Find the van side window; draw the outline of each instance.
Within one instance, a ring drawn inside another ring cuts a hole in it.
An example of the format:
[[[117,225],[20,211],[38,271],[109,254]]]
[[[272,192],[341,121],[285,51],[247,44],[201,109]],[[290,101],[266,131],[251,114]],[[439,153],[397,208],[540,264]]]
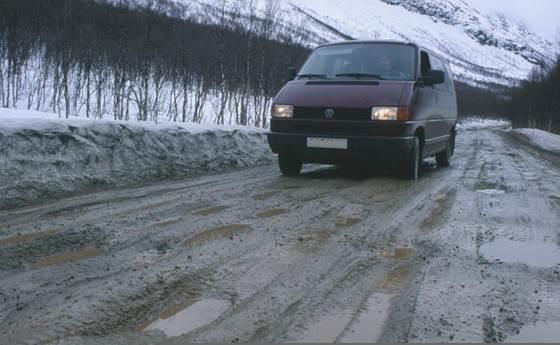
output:
[[[448,71],[445,66],[445,63],[438,58],[434,57],[435,56],[430,56],[433,70],[440,70],[444,72],[445,76],[445,83],[443,84],[434,85],[434,89],[444,92],[451,92],[450,86],[450,82],[451,80]]]
[[[448,85],[448,89],[450,93],[453,93],[454,91],[453,79],[452,75],[452,71],[450,66],[449,63],[444,63],[445,70],[446,76],[446,84]]]
[[[429,56],[427,53],[422,51],[421,54],[421,75],[425,76],[430,69],[431,71],[431,65],[430,61]]]

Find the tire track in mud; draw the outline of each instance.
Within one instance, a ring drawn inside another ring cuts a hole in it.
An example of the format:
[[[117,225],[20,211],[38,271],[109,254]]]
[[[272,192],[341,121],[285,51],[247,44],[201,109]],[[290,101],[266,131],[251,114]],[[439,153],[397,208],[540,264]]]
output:
[[[522,168],[514,173],[521,182],[499,180],[500,172],[513,157],[494,132],[481,131],[463,134],[452,168],[428,171],[422,180],[412,183],[381,176],[358,182],[344,179],[336,169],[312,168],[298,178],[279,178],[275,167],[261,167],[238,173],[232,173],[122,192],[139,198],[110,203],[120,192],[95,194],[107,203],[77,208],[75,213],[63,212],[69,201],[19,210],[11,217],[4,241],[16,235],[53,229],[55,234],[30,239],[12,247],[23,247],[89,223],[97,224],[106,240],[99,245],[104,254],[79,264],[71,263],[30,271],[0,271],[0,296],[9,299],[0,310],[0,334],[19,334],[30,342],[70,336],[103,336],[94,341],[110,344],[122,333],[126,335],[124,343],[200,341],[296,341],[331,321],[331,315],[337,319],[335,339],[345,340],[368,315],[370,299],[388,295],[378,330],[364,335],[391,342],[504,339],[521,325],[508,319],[517,315],[514,309],[535,311],[533,303],[518,304],[514,298],[534,295],[546,302],[548,295],[529,293],[531,289],[546,291],[557,282],[553,270],[544,270],[548,280],[544,281],[533,271],[535,281],[523,293],[515,284],[523,279],[518,267],[512,266],[504,273],[497,272],[494,264],[481,261],[477,248],[501,231],[499,213],[510,194],[536,195],[548,188],[547,195],[555,195],[556,184],[526,189]],[[180,338],[166,340],[154,333],[136,333],[158,317],[196,300],[225,299],[233,305],[216,320]],[[68,316],[49,329],[45,329],[46,312]],[[21,300],[16,305],[14,289],[31,281],[50,282],[47,286],[34,285],[18,292]],[[489,195],[477,192],[481,189],[504,188],[504,195]],[[32,334],[23,333],[23,323],[38,327]],[[511,224],[522,227],[522,217],[514,218]],[[499,304],[511,306],[512,311],[500,312]],[[71,281],[60,283],[67,276],[75,276]],[[71,199],[87,203],[87,197]],[[509,283],[508,275],[520,280]]]
[[[347,269],[353,265],[345,261],[349,254],[345,253],[341,258],[332,255],[333,245],[347,244],[356,254],[350,254],[350,258],[366,255],[367,261],[376,258],[381,261],[388,261],[382,250],[394,244],[396,235],[399,228],[394,225],[394,214],[404,213],[402,209],[396,209],[389,207],[385,207],[382,213],[364,218],[358,222],[355,218],[347,218],[341,223],[340,218],[335,218],[334,229],[321,231],[319,239],[325,242],[313,251],[313,257],[304,257],[298,260],[298,266],[305,266],[300,260],[317,260],[313,258],[328,258],[337,261],[343,260],[345,264],[341,266]],[[314,314],[321,310],[325,300],[333,294],[347,295],[339,285],[332,283],[327,285],[327,293],[322,294],[315,291],[320,281],[313,280],[300,289],[314,291],[302,298],[293,297],[290,301],[285,302],[286,309],[258,328],[254,330],[254,337],[247,334],[231,333],[235,329],[246,329],[253,326],[243,317],[239,317],[239,312],[231,314],[227,327],[214,324],[207,331],[188,339],[199,341],[229,341],[233,340],[246,341],[292,341],[298,338],[285,338],[292,328],[300,326],[294,326],[294,317],[305,315],[304,320],[313,319]],[[376,261],[370,271],[382,276],[377,283],[380,288],[407,283],[408,273],[405,278],[396,274],[399,270],[386,263],[382,264]],[[275,288],[283,282],[297,280],[301,273],[295,272],[291,266],[270,283]],[[335,269],[322,261],[321,267],[330,267],[327,276],[321,277],[322,281],[333,279],[338,274]],[[417,209],[417,203],[423,201],[424,196],[405,206],[409,213]],[[389,220],[384,224],[375,225],[376,231],[372,233],[370,229],[373,223],[367,218],[373,218],[377,223],[379,218]],[[369,241],[377,244],[379,249],[377,254],[370,252],[371,247],[363,244]],[[296,293],[294,288],[275,295],[282,296]],[[294,247],[300,246],[308,239],[300,236]],[[399,195],[390,199],[394,205],[404,197]],[[355,305],[355,315],[363,307],[363,303]],[[404,190],[408,195],[403,199],[410,198],[415,190]],[[369,298],[370,288],[365,288],[366,294],[361,300]],[[353,229],[352,237],[348,238],[347,227]],[[236,318],[246,322],[241,325],[236,326]],[[345,282],[358,283],[343,275]],[[266,297],[259,297],[255,303],[266,303],[261,301]],[[366,274],[356,276],[364,276],[371,280],[372,275]],[[308,272],[316,272],[321,268],[312,268]],[[396,256],[406,256],[411,254],[398,254]],[[220,332],[221,327],[229,331]],[[360,229],[361,223],[366,225]],[[406,250],[397,253],[410,252]],[[369,200],[369,193],[365,193]],[[411,269],[410,276],[414,276]],[[314,232],[305,232],[311,234]]]
[[[549,241],[559,244],[558,240],[560,224],[560,218],[554,208],[543,196],[551,190],[560,190],[560,181],[548,178],[558,173],[557,165],[551,164],[548,159],[543,160],[542,154],[536,154],[528,146],[518,145],[521,151],[515,150],[516,146],[512,147],[510,165],[515,174],[507,179],[508,185],[507,193],[523,194],[524,201],[512,205],[511,200],[501,207],[516,210],[515,215],[508,221],[500,217],[501,225],[508,224],[514,229],[521,229],[520,233],[512,233],[502,228],[492,234],[498,239],[505,237],[512,240],[532,242]],[[520,269],[521,261],[517,264],[511,264],[499,262],[500,270],[492,269],[497,263],[485,261],[485,265],[489,275],[493,275],[498,287],[492,290],[487,296],[488,306],[485,322],[485,330],[486,340],[505,341],[511,336],[520,332],[524,324],[533,323],[540,319],[540,313],[543,309],[542,300],[550,296],[543,291],[560,291],[557,285],[553,288],[547,287],[550,282],[546,277],[553,269],[544,269],[534,268],[529,265],[527,269]],[[501,133],[500,138],[503,143],[512,143],[506,135]],[[537,169],[542,170],[542,174],[534,173]],[[522,279],[528,275],[531,279]],[[521,285],[518,281],[524,281]]]
[[[501,237],[516,238],[520,241],[551,238],[560,224],[559,219],[553,215],[543,198],[543,187],[533,180],[532,174],[543,166],[543,162],[526,158],[521,161],[522,153],[510,153],[511,147],[495,132],[483,131],[475,135],[484,143],[479,153],[479,159],[471,163],[466,176],[477,176],[477,179],[462,179],[462,185],[458,186],[456,206],[449,214],[455,214],[444,227],[438,231],[442,233],[427,240],[432,243],[449,242],[447,246],[438,245],[440,252],[429,258],[416,300],[416,306],[411,331],[406,338],[411,341],[443,342],[448,341],[474,342],[487,341],[503,341],[520,330],[523,324],[534,322],[533,311],[544,309],[538,300],[550,299],[550,291],[557,291],[558,287],[552,289],[535,270],[520,263],[512,265],[484,260],[479,250],[482,244]],[[480,193],[494,190],[500,193]],[[548,268],[545,275],[552,274]]]
[[[297,187],[297,186],[296,185],[296,187]]]
[[[165,224],[163,225],[167,225],[169,224]]]
[[[216,188],[226,185],[232,185],[233,180],[224,180],[220,174],[198,179],[191,179],[186,182],[180,182],[173,184],[153,185],[143,188],[137,188],[129,190],[103,192],[51,202],[45,205],[34,206],[27,208],[0,212],[4,227],[9,227],[12,222],[21,227],[30,221],[37,222],[42,218],[52,221],[54,216],[59,215],[65,218],[81,211],[83,220],[91,222],[98,221],[110,216],[119,216],[153,209],[157,210],[164,206],[175,207],[178,201],[194,192],[200,193],[212,193]],[[247,171],[242,171],[238,177],[244,180],[249,189],[253,188],[251,182],[256,185],[268,179],[272,179],[276,174],[275,170],[271,167],[263,168],[259,172]],[[93,206],[100,206],[100,208],[94,211],[87,208]],[[151,202],[138,205],[138,201],[147,200]],[[120,212],[115,210],[116,206],[120,208]],[[86,219],[85,215],[91,217]]]
[[[268,204],[267,207],[269,207]]]

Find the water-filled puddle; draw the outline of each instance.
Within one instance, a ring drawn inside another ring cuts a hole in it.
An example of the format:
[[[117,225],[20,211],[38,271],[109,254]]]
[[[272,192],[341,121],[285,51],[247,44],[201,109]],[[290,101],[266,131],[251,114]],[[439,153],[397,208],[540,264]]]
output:
[[[336,220],[335,226],[338,228],[343,228],[350,227],[357,224],[361,222],[361,219],[353,218],[340,218]]]
[[[174,337],[184,335],[211,323],[219,318],[231,305],[229,301],[216,299],[205,299],[189,305],[185,308],[175,308],[167,313],[144,329],[147,331],[154,330],[162,331],[167,337]]]
[[[435,229],[442,221],[450,210],[454,202],[457,191],[455,189],[451,189],[443,192],[438,195],[434,198],[434,206],[431,210],[429,214],[420,224],[420,230],[425,231],[430,231]]]
[[[394,289],[402,285],[406,280],[408,278],[409,272],[407,269],[395,269],[388,273],[384,278],[377,286],[378,288],[385,289]]]
[[[353,308],[343,309],[332,314],[327,315],[311,325],[307,329],[302,336],[297,342],[306,343],[332,343],[336,342],[349,343],[371,343],[377,341],[381,333],[390,308],[390,303],[392,295],[381,293],[374,293],[369,297],[367,302],[361,311],[356,312]]]
[[[257,217],[262,219],[275,217],[281,215],[285,214],[289,212],[289,210],[285,209],[273,209],[271,210],[265,211],[257,214]]]
[[[171,218],[159,221],[155,223],[150,225],[150,227],[157,227],[162,228],[173,225],[179,223],[183,221],[183,218],[181,217],[177,217],[175,218]]]
[[[387,258],[407,258],[413,255],[414,254],[414,250],[413,248],[405,247],[401,247],[399,248],[395,248],[393,252],[389,251],[385,251],[383,252],[383,256]]]
[[[27,234],[17,235],[9,238],[1,239],[0,242],[0,246],[16,245],[21,244],[27,243],[39,238],[46,237],[52,235],[56,233],[56,231],[52,230],[47,230],[49,231],[44,231]]]
[[[256,200],[260,201],[268,199],[274,196],[280,192],[276,191],[270,191],[261,194],[255,195],[253,198]]]
[[[536,324],[528,325],[524,326],[521,330],[519,334],[512,336],[507,338],[506,341],[510,343],[560,343],[560,322],[537,322]]]
[[[374,293],[369,299],[366,308],[353,323],[351,327],[347,330],[339,340],[340,342],[347,343],[372,343],[377,341],[381,334],[389,312],[392,295],[380,293]]]
[[[95,248],[90,248],[79,251],[73,251],[47,257],[40,260],[32,264],[32,269],[38,269],[49,266],[58,265],[75,262],[91,258],[96,257],[102,254],[102,250]]]
[[[302,336],[297,342],[302,343],[334,343],[344,331],[346,327],[351,321],[353,317],[352,312],[343,310],[326,316],[315,323],[309,326]]]
[[[193,212],[192,214],[195,216],[208,216],[223,211],[228,208],[225,206],[216,206],[218,207],[214,207],[198,210]]]
[[[481,190],[477,190],[477,192],[482,194],[489,195],[500,195],[505,194],[505,191],[496,189],[483,189]]]
[[[560,196],[552,195],[550,195],[549,197],[559,208],[560,206]]]
[[[507,263],[521,263],[536,267],[550,267],[560,263],[560,247],[554,243],[536,242],[518,242],[506,239],[499,239],[483,244],[480,248],[480,254],[489,261],[501,261]]]
[[[188,239],[182,244],[187,247],[191,247],[205,244],[214,240],[231,237],[238,233],[246,230],[250,226],[243,224],[233,224],[211,229],[195,235]]]

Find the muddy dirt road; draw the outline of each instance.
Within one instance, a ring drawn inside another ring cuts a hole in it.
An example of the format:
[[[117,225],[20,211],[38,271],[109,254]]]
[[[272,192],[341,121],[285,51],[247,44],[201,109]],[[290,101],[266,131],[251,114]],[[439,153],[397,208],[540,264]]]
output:
[[[275,165],[134,189],[98,193],[0,213],[0,342],[4,344],[179,344],[191,341],[203,342],[386,341],[465,341],[560,340],[560,159],[516,142],[509,134],[498,131],[482,130],[461,133],[453,166],[447,169],[426,168],[426,176],[414,184],[383,173],[363,181],[348,179],[335,168],[311,167],[299,178],[281,178]]]

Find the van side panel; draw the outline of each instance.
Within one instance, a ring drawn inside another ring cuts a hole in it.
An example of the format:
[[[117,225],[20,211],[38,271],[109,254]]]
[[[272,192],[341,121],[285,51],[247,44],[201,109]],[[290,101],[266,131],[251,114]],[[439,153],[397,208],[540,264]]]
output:
[[[453,127],[455,126],[457,113],[456,108],[456,97],[453,82],[446,62],[439,58],[425,51],[421,51],[421,64],[420,75],[431,69],[444,71],[445,75],[445,83],[432,86],[422,85],[417,85],[411,105],[414,115],[414,119],[422,123],[425,133],[425,143],[423,152],[424,156],[429,156],[444,150],[446,146]]]

